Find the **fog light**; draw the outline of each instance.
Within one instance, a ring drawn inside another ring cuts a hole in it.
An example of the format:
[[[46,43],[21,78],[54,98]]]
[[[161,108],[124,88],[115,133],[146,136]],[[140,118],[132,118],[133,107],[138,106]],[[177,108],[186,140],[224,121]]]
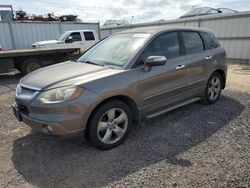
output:
[[[53,132],[53,130],[52,126],[48,125],[47,126],[48,132],[51,133]]]
[[[51,134],[53,131],[53,127],[49,125],[43,125],[43,128],[42,129],[44,133]]]

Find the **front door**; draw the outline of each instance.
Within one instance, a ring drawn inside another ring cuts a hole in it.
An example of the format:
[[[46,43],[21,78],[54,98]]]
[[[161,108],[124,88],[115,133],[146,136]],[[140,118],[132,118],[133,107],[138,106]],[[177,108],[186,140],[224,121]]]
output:
[[[167,32],[157,37],[146,49],[142,54],[140,58],[144,61],[150,56],[164,56],[167,58],[167,62],[165,65],[152,67],[152,69],[148,72],[144,70],[144,66],[138,69],[139,79],[140,80],[137,87],[142,103],[143,113],[147,116],[154,114],[161,111],[168,106],[170,106],[182,100],[185,95],[185,88],[187,85],[187,80],[186,63],[185,56],[181,56],[180,49],[180,44],[178,34],[177,32]]]
[[[73,40],[72,43],[65,43],[67,44],[72,48],[82,48],[83,44],[82,36],[81,36],[80,32],[73,32],[68,36],[71,36]]]

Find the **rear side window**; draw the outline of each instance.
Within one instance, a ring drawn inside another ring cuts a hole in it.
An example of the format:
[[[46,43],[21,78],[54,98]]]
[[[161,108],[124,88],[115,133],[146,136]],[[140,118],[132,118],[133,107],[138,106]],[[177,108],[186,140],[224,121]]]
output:
[[[206,47],[206,49],[213,49],[218,47],[219,45],[218,41],[213,34],[212,34],[205,32],[201,32],[201,34],[205,43]]]
[[[71,33],[71,35],[73,39],[73,41],[82,41],[81,36],[79,32],[74,32],[76,33]]]
[[[143,53],[142,56],[143,61],[147,61],[145,60],[150,56],[164,56],[168,59],[174,58],[179,56],[180,55],[180,51],[178,35],[177,32],[172,32],[170,33],[166,33],[161,35],[154,40],[147,48]]]
[[[86,41],[93,40],[95,40],[93,32],[84,32],[84,36]]]
[[[182,32],[183,39],[184,43],[185,49],[186,54],[191,54],[199,52],[204,50],[204,45],[202,40],[198,32],[195,32],[189,31],[187,32]]]

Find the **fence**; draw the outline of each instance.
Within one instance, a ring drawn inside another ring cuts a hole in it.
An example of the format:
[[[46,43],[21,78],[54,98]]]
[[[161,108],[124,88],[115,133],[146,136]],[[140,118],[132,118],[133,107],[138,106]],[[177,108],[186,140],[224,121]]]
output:
[[[96,32],[100,34],[100,32],[99,23],[72,23],[50,22],[6,22],[2,21],[1,23],[0,21],[0,45],[1,45],[3,49],[15,49],[30,48],[32,47],[32,43],[43,40],[47,40],[56,39],[57,36],[64,31],[71,30],[96,30]]]
[[[101,31],[101,39],[109,35],[123,30],[141,27],[160,26],[165,26],[176,27],[181,26],[202,27],[207,28],[213,31],[218,38],[222,46],[226,49],[227,53],[227,57],[230,59],[238,60],[242,62],[250,62],[250,11],[245,11],[247,12],[243,12],[231,14],[222,14],[206,16],[190,18],[173,20],[169,21],[164,21],[147,23],[116,27],[102,28]]]

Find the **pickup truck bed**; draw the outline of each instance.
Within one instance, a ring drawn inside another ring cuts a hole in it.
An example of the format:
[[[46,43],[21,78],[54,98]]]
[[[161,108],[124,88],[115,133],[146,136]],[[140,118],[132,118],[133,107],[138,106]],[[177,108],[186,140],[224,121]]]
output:
[[[52,48],[39,48],[37,49],[20,49],[16,50],[0,51],[0,73],[8,72],[9,70],[14,69],[18,69],[21,73],[26,74],[39,68],[56,63],[76,58],[80,56],[80,48],[58,48],[60,49]]]
[[[36,49],[20,49],[14,50],[0,51],[0,58],[13,57],[33,55],[39,55],[55,53],[72,52],[76,52],[80,49],[78,48],[62,48],[58,49],[52,48],[40,48]]]

